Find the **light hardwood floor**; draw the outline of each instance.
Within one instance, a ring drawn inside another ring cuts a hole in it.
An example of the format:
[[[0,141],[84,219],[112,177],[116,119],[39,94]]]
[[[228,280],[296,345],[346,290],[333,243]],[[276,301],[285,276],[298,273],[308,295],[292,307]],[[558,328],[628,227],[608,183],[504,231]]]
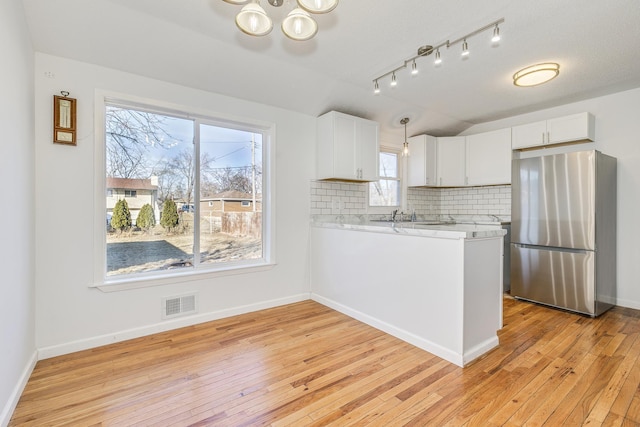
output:
[[[500,332],[500,347],[463,369],[310,300],[41,361],[37,364],[9,425],[127,426],[132,425],[185,426],[323,426],[327,425],[422,426],[517,426],[640,425],[640,312],[616,307],[596,320],[504,297],[504,328]]]

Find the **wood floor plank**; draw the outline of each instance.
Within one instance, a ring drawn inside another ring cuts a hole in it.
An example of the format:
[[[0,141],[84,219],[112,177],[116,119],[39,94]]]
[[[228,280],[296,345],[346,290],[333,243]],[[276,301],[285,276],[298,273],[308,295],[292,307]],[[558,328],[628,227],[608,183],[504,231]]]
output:
[[[426,426],[510,426],[569,425],[640,426],[640,311],[617,307],[594,319],[504,297],[504,328],[499,332],[500,346],[463,369],[311,300],[192,326],[41,361],[37,363],[11,419],[9,426],[132,426],[290,426]]]

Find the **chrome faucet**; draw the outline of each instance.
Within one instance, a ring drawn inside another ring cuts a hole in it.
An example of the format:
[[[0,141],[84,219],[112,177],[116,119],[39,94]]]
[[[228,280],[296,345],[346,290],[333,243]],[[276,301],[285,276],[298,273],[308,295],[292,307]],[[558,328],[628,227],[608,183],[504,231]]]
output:
[[[397,209],[392,211],[391,220],[393,222],[395,222],[395,219],[398,212],[398,210]]]

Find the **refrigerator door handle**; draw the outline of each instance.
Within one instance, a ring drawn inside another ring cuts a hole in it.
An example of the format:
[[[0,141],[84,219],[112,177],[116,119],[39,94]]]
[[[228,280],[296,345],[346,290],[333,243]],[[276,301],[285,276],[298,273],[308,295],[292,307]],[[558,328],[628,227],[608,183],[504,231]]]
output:
[[[517,248],[537,249],[540,250],[553,251],[573,253],[579,253],[583,254],[585,253],[594,252],[595,251],[589,250],[569,248],[555,247],[536,245],[527,244],[511,243]]]

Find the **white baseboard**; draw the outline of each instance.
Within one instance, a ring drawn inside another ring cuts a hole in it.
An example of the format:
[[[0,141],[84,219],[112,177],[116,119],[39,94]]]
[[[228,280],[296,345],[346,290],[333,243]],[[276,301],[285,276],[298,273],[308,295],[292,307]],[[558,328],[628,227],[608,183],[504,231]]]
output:
[[[186,317],[174,319],[142,327],[126,330],[104,335],[70,342],[53,346],[38,348],[38,360],[45,359],[114,343],[188,326],[229,317],[298,302],[310,299],[310,294],[306,293],[302,293],[297,295],[240,306],[230,308],[213,312],[204,313]]]
[[[499,345],[499,337],[495,336],[488,339],[465,352],[463,356],[464,365],[468,364],[472,361],[488,352]]]
[[[315,301],[358,320],[415,346],[461,367],[483,353],[479,353],[473,357],[457,353],[412,333],[354,309],[332,300],[313,293],[310,298]],[[495,343],[491,348],[495,347],[498,343],[498,339],[496,336]],[[480,350],[476,346],[473,351]],[[488,343],[482,343],[483,346]]]
[[[620,299],[619,298],[613,303],[616,305],[622,307],[640,310],[640,302],[632,300]]]
[[[24,389],[34,369],[38,359],[38,355],[37,351],[34,351],[23,370],[18,382],[15,386],[0,415],[0,426],[7,427]]]

